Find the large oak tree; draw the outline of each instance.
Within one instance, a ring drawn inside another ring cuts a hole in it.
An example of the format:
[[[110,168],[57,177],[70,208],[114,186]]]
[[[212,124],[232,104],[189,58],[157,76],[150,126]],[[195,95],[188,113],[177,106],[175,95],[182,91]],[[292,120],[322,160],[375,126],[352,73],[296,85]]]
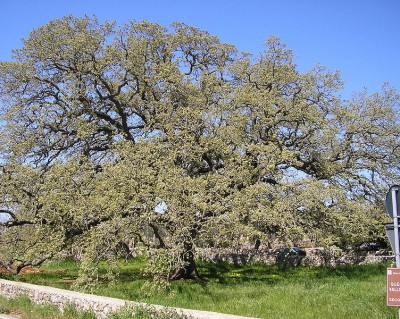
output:
[[[291,242],[307,239],[322,245],[356,245],[379,237],[383,215],[382,197],[399,172],[399,94],[387,85],[378,94],[358,93],[349,100],[342,100],[338,94],[342,84],[339,74],[318,66],[303,74],[296,69],[291,51],[274,36],[266,41],[266,50],[258,57],[238,53],[233,45],[225,44],[207,32],[177,22],[169,28],[147,22],[130,22],[122,26],[110,22],[100,23],[94,18],[66,16],[35,29],[14,53],[12,61],[0,63],[0,93],[2,104],[0,196],[0,265],[19,271],[28,265],[37,265],[74,247],[81,249],[83,277],[87,278],[101,259],[112,260],[121,244],[133,239],[145,246],[153,273],[178,278],[196,277],[195,247],[230,245],[237,241],[258,239]]]

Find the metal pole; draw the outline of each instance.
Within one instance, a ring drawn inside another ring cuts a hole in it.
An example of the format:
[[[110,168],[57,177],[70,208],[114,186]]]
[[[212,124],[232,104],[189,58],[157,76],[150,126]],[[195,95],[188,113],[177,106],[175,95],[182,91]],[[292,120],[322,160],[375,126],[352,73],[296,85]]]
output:
[[[400,262],[399,243],[399,235],[398,231],[399,227],[398,219],[397,202],[397,193],[398,189],[394,188],[393,187],[391,195],[392,197],[393,213],[394,229],[395,249],[396,267],[400,269]]]
[[[399,225],[398,221],[397,200],[397,193],[399,189],[397,188],[392,188],[391,194],[392,198],[393,215],[394,227],[395,251],[396,267],[400,269],[400,260],[399,241]],[[400,306],[399,308],[399,315],[398,313],[399,319],[400,319]]]

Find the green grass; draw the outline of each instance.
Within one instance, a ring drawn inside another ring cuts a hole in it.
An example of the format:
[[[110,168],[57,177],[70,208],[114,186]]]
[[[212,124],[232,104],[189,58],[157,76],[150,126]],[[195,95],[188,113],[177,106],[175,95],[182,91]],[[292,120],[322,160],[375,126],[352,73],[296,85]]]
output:
[[[23,319],[96,319],[96,317],[93,313],[85,311],[78,311],[72,306],[66,306],[63,312],[62,312],[54,306],[49,304],[43,305],[39,305],[32,303],[27,295],[21,295],[14,298],[7,299],[0,296],[0,314],[16,314]],[[136,308],[125,307],[107,317],[109,319],[189,319],[185,316],[177,313],[176,311],[167,309],[162,311],[157,310],[150,306],[146,307],[134,307]]]
[[[386,306],[386,264],[347,266],[332,268],[311,268],[301,267],[293,269],[281,269],[275,266],[253,265],[238,267],[227,264],[200,264],[199,269],[206,279],[202,281],[183,281],[173,282],[168,291],[162,290],[149,295],[144,287],[150,279],[143,276],[141,270],[145,264],[145,259],[139,258],[126,263],[121,262],[119,280],[115,283],[101,281],[94,293],[107,296],[144,302],[192,309],[196,309],[271,319],[289,318],[304,319],[319,318],[330,319],[347,318],[345,319],[358,318],[382,319],[397,318],[397,308]],[[67,260],[46,265],[46,273],[21,275],[16,277],[2,276],[11,279],[68,289],[78,273],[77,263]]]
[[[95,315],[89,312],[78,312],[74,307],[70,306],[65,309],[64,313],[60,313],[60,311],[55,306],[46,304],[47,305],[39,305],[33,304],[27,296],[22,295],[17,297],[9,299],[0,296],[0,305],[1,313],[14,313],[19,315],[23,319],[91,319],[96,319]]]

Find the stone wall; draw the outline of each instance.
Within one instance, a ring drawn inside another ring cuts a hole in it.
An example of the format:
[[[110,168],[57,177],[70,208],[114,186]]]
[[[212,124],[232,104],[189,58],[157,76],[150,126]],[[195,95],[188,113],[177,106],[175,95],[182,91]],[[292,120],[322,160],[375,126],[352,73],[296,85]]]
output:
[[[139,306],[148,307],[149,305],[119,299],[86,294],[55,288],[5,280],[0,279],[0,295],[4,296],[8,298],[23,294],[27,295],[32,302],[39,304],[53,304],[62,310],[65,306],[70,305],[75,306],[77,310],[84,311],[93,311],[99,319],[104,319],[111,313],[125,306]],[[178,312],[187,315],[194,319],[256,319],[254,318],[244,317],[210,312],[176,308],[171,308]],[[151,305],[152,308],[163,310],[167,308],[162,306]]]
[[[27,295],[33,303],[44,304],[48,303],[56,306],[61,309],[68,305],[74,305],[79,310],[86,311],[84,310],[92,311],[101,318],[105,318],[110,313],[126,305],[125,301],[113,298],[102,297],[54,288],[34,285],[30,284],[5,280],[0,280],[0,295],[7,297],[12,297],[23,294]]]
[[[332,266],[348,264],[364,264],[385,262],[386,260],[394,261],[394,256],[389,252],[385,250],[379,251],[367,251],[345,250],[334,248],[327,250],[320,247],[314,248],[302,248],[306,253],[306,257],[302,260],[301,264],[307,266],[313,267],[324,266]],[[276,256],[273,251],[265,249],[252,249],[240,248],[236,249],[228,248],[224,249],[216,248],[200,248],[196,250],[197,257],[201,260],[209,262],[228,262],[236,265],[240,265],[252,262],[257,262],[264,263],[268,265],[272,265],[276,263]]]
[[[348,250],[344,250],[336,248],[328,250],[323,249],[325,248],[307,248],[305,250],[307,255],[302,261],[302,265],[315,267],[322,266],[354,265],[355,264],[366,264],[379,263],[389,261],[395,261],[394,256],[389,252],[385,250],[379,251],[370,251]]]

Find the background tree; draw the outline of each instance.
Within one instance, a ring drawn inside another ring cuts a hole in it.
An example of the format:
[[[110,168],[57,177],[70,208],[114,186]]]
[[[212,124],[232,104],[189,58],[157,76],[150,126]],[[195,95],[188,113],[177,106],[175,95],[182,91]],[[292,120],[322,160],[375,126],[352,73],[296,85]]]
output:
[[[234,241],[275,238],[287,242],[308,239],[324,245],[354,245],[379,237],[383,212],[382,197],[398,173],[399,152],[396,141],[399,136],[398,94],[386,85],[381,92],[369,95],[365,91],[349,101],[342,101],[337,94],[342,85],[338,73],[331,73],[320,66],[301,74],[293,62],[292,53],[274,36],[266,42],[266,51],[258,58],[238,54],[235,48],[199,29],[178,23],[173,24],[171,29],[147,22],[131,22],[121,27],[109,22],[99,23],[95,18],[67,16],[50,22],[29,35],[22,48],[14,51],[14,61],[0,63],[0,91],[3,109],[1,193],[1,264],[18,269],[30,264],[38,265],[75,245],[83,249],[82,278],[90,278],[99,260],[114,260],[117,246],[128,239],[136,238],[147,247],[152,273],[176,279],[198,277],[195,262],[195,247],[228,245]]]

